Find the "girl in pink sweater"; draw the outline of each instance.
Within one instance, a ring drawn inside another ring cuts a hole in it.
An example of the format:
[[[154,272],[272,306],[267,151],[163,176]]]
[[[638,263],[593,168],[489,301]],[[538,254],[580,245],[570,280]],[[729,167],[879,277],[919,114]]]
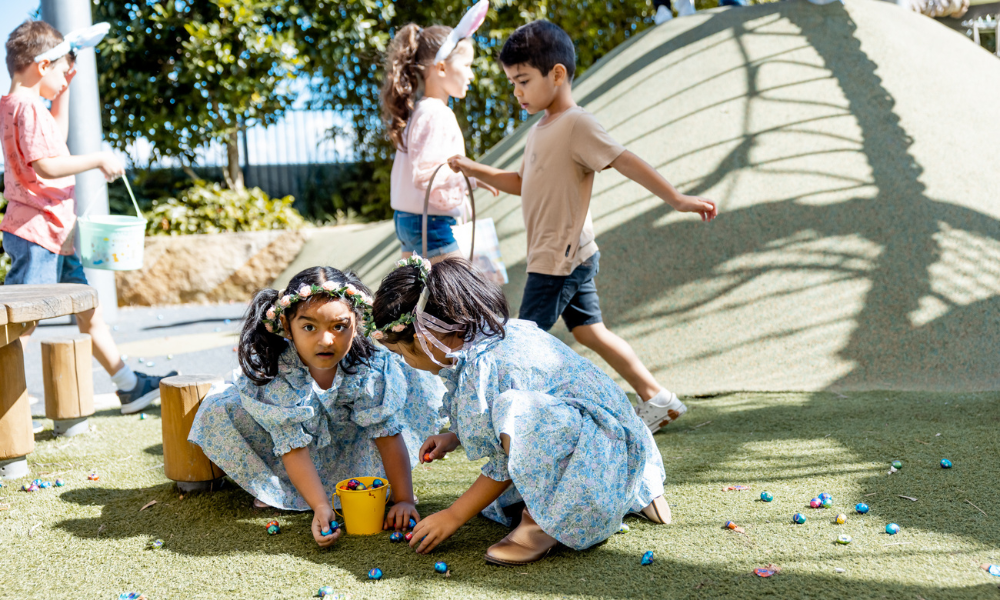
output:
[[[464,138],[456,117],[447,104],[451,98],[464,98],[472,78],[473,45],[470,37],[485,17],[489,2],[484,0],[472,8],[456,29],[438,25],[424,28],[412,23],[401,28],[391,43],[386,59],[384,84],[381,93],[381,109],[387,135],[397,148],[391,176],[391,200],[397,237],[400,241],[404,258],[422,251],[422,215],[425,194],[435,169],[456,154],[465,155]],[[440,170],[434,180],[429,200],[427,235],[427,257],[434,263],[456,253],[459,249],[451,228],[468,214],[466,183],[462,175],[447,168]],[[496,195],[496,188],[472,180],[472,187],[485,189]]]

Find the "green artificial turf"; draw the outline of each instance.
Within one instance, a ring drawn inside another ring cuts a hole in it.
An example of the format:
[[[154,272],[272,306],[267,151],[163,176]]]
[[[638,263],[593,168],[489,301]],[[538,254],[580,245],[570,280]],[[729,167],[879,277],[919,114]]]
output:
[[[308,531],[311,515],[252,511],[249,495],[231,485],[219,492],[181,495],[162,472],[161,422],[156,408],[145,421],[107,411],[92,418],[93,433],[70,439],[54,439],[50,431],[38,434],[36,452],[30,456],[32,477],[65,479],[67,486],[27,493],[18,489],[27,480],[3,482],[0,516],[0,597],[114,599],[122,591],[142,591],[152,600],[172,598],[310,598],[324,584],[355,598],[752,598],[1000,598],[999,581],[977,567],[983,562],[1000,562],[999,500],[1000,394],[874,393],[858,394],[734,394],[690,400],[688,416],[655,436],[668,470],[667,491],[675,522],[658,527],[636,517],[625,520],[632,530],[582,553],[563,549],[536,564],[518,568],[490,567],[482,559],[486,547],[506,535],[503,527],[477,517],[430,556],[420,556],[385,536],[344,538],[330,550],[319,550]],[[460,450],[447,460],[416,469],[415,482],[422,515],[445,507],[474,480],[478,468]],[[808,500],[824,491],[834,495],[834,508],[809,510]],[[772,562],[782,570],[768,580],[755,577],[751,571]],[[282,534],[268,537],[264,524],[274,517],[281,521]],[[449,563],[451,577],[436,575],[432,565],[439,559]],[[376,565],[386,573],[380,582],[367,581],[366,572]],[[653,566],[640,567],[641,554],[649,549],[656,553]],[[861,500],[872,506],[867,516],[856,515],[851,507]],[[893,537],[883,533],[887,522],[897,522],[903,530]],[[722,527],[730,518],[747,530],[744,535]],[[793,525],[790,516],[798,510],[809,518],[805,525]],[[847,547],[834,543],[841,532],[854,537]],[[750,492],[722,491],[727,485],[749,485]],[[904,461],[899,473],[887,474],[893,459]],[[771,504],[757,499],[764,489],[775,495]],[[849,514],[845,525],[832,523],[837,512]],[[941,457],[954,461],[951,471],[937,466]],[[161,550],[146,549],[157,537],[166,542]],[[90,471],[100,473],[100,481],[87,481]]]

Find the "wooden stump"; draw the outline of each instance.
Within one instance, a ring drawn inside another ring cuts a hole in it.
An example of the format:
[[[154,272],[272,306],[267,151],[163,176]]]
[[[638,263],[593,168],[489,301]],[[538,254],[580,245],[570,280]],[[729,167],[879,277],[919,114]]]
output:
[[[193,421],[201,402],[207,394],[213,383],[222,383],[221,377],[207,375],[182,375],[163,379],[160,384],[161,413],[163,437],[163,451],[164,471],[166,476],[177,483],[181,490],[205,489],[211,487],[210,483],[220,478],[225,474],[208,459],[199,447],[187,440]]]
[[[27,465],[24,457],[34,451],[34,437],[29,403],[24,373],[23,352],[20,341],[16,339],[12,342],[0,347],[0,474],[5,478],[15,478],[27,473]]]
[[[88,431],[86,418],[94,413],[93,399],[92,356],[91,337],[86,334],[77,334],[41,342],[46,417],[56,422],[55,431],[60,434],[71,435]]]

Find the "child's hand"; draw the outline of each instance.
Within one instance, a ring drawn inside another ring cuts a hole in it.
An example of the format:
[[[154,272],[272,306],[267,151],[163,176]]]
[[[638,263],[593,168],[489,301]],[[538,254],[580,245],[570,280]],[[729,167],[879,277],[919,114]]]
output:
[[[413,537],[409,543],[410,547],[415,549],[417,553],[425,554],[431,551],[442,542],[449,538],[464,522],[452,513],[450,508],[429,516],[415,526],[413,530]]]
[[[449,452],[453,451],[458,447],[459,441],[457,437],[454,433],[447,433],[429,436],[422,445],[419,452],[420,462],[430,462],[438,458],[442,458]]]
[[[386,530],[392,529],[397,530],[403,530],[411,518],[419,523],[420,521],[420,516],[415,506],[412,502],[396,502],[389,510],[385,520],[383,529]]]
[[[335,520],[332,506],[324,505],[320,509],[315,511],[311,527],[314,538],[319,546],[325,548],[334,544],[339,538],[341,534],[341,529],[339,528],[329,535],[324,536],[321,532],[330,530],[330,522]]]
[[[124,175],[125,171],[123,163],[111,152],[102,152],[99,161],[98,167],[109,183]]]
[[[718,215],[718,209],[715,202],[701,197],[685,195],[681,194],[673,207],[679,212],[696,212],[700,214],[703,221],[711,221]]]
[[[471,166],[476,164],[475,162],[464,156],[460,155],[455,155],[448,159],[447,164],[455,173],[467,173],[466,169]]]

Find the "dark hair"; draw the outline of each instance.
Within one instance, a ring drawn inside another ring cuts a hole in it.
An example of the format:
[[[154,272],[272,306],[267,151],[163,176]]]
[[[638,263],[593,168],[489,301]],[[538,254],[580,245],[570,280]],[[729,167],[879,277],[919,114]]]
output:
[[[384,67],[385,73],[380,95],[380,100],[382,118],[388,139],[399,149],[406,150],[404,135],[406,125],[415,108],[415,99],[423,80],[423,70],[432,63],[438,51],[451,31],[451,27],[438,25],[422,28],[412,22],[400,29],[391,42],[386,54]]]
[[[520,64],[526,64],[539,70],[546,77],[555,65],[561,64],[565,67],[569,81],[572,82],[575,74],[575,51],[572,41],[566,32],[556,24],[543,20],[537,20],[516,29],[505,42],[499,54],[499,60],[502,65],[510,67]]]
[[[28,19],[12,31],[6,42],[6,66],[11,77],[35,62],[35,57],[59,45],[64,39],[60,32],[46,22]]]
[[[465,326],[464,340],[469,341],[480,335],[505,337],[504,326],[509,318],[509,306],[501,288],[474,270],[469,262],[460,258],[447,258],[433,266],[427,279],[429,298],[424,310],[428,314],[447,323]],[[395,269],[383,279],[373,302],[373,320],[379,328],[393,322],[404,314],[413,312],[424,284],[420,279],[420,269],[414,266],[404,266]],[[401,331],[385,331],[382,341],[394,344],[402,342],[412,345],[415,331],[414,324],[410,323]]]
[[[268,311],[281,296],[294,293],[303,286],[321,285],[329,280],[341,286],[349,284],[369,295],[371,291],[360,280],[356,274],[350,271],[344,272],[331,267],[311,267],[300,272],[292,278],[285,290],[281,292],[273,289],[261,289],[252,300],[245,315],[238,352],[239,361],[244,374],[258,386],[266,385],[277,376],[279,358],[289,344],[284,338],[267,330],[262,320]],[[376,350],[373,342],[364,335],[363,309],[346,302],[352,309],[356,318],[355,334],[351,348],[339,366],[348,374],[355,374],[357,364],[368,364],[368,360]],[[300,307],[306,304],[330,301],[330,296],[319,294],[291,305],[282,312],[289,325]]]

